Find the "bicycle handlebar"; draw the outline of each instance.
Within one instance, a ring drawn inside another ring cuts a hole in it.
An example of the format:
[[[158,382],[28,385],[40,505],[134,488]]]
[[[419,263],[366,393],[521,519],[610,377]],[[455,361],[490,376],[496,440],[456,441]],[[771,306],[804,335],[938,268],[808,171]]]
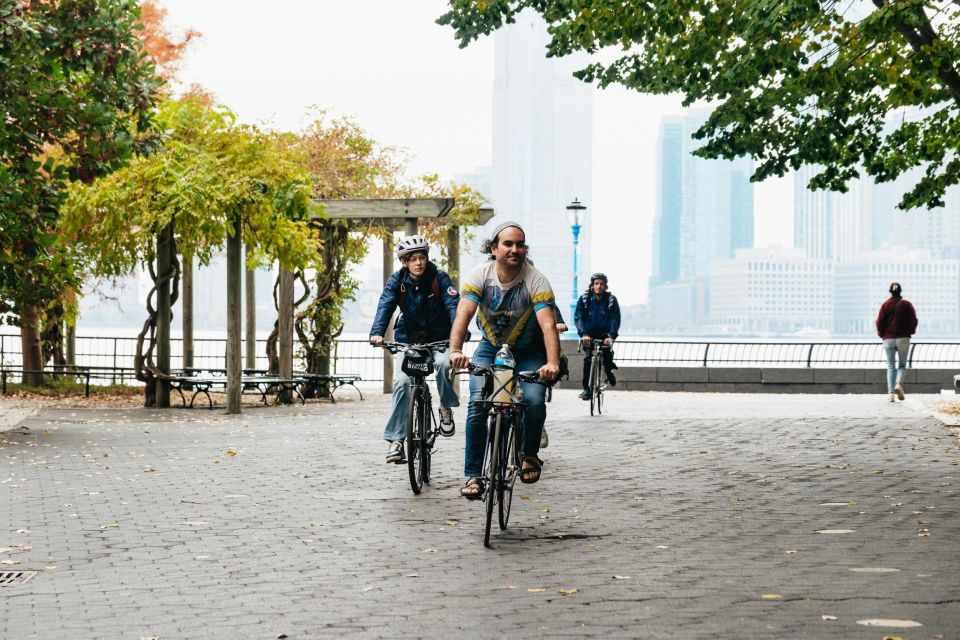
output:
[[[445,351],[449,345],[449,340],[444,340],[428,343],[412,343],[390,342],[383,342],[379,344],[371,344],[371,346],[388,350],[391,354],[396,354],[401,351],[405,351],[414,348],[429,348],[441,352]]]
[[[472,375],[483,376],[492,378],[494,374],[492,368],[476,365],[469,362],[466,369],[456,370],[451,367],[449,375],[451,379],[457,375],[468,373]],[[541,379],[537,371],[521,371],[514,372],[514,376],[518,379],[524,382],[539,384],[546,386],[552,386],[554,382]]]

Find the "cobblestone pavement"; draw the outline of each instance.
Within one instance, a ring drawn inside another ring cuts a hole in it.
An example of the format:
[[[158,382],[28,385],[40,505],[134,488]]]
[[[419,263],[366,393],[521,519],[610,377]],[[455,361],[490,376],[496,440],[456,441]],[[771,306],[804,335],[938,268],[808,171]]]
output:
[[[495,535],[493,550],[482,547],[482,506],[456,497],[462,466],[464,408],[457,410],[458,434],[439,443],[432,486],[413,497],[403,467],[382,464],[386,397],[324,405],[250,409],[238,418],[203,410],[43,409],[0,438],[0,571],[38,570],[24,585],[0,587],[0,638],[30,638],[377,638],[381,637],[544,638],[956,638],[960,632],[960,516],[957,501],[959,442],[951,430],[904,403],[888,404],[883,396],[793,396],[706,394],[609,393],[607,413],[594,419],[572,391],[562,391],[549,408],[545,476],[536,486],[517,485],[511,527]]]

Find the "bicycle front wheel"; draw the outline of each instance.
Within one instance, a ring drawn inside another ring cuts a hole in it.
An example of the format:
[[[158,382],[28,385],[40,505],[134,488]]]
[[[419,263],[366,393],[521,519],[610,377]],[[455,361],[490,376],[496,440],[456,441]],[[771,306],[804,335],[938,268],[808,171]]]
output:
[[[414,387],[411,392],[408,408],[406,446],[407,461],[411,488],[414,494],[420,494],[423,484],[423,439],[421,435],[424,431],[423,423],[424,407],[421,389]]]
[[[494,506],[498,496],[497,484],[500,473],[499,446],[502,414],[498,411],[495,416],[491,416],[488,428],[488,442],[485,473],[485,515],[484,546],[490,548],[490,536]]]
[[[591,361],[591,367],[589,380],[590,390],[590,415],[593,416],[595,412],[596,406],[598,385],[598,378],[599,368],[597,358],[593,357]]]
[[[519,469],[519,464],[517,450],[517,432],[519,427],[519,416],[514,416],[507,428],[504,435],[500,469],[501,469],[500,480],[498,487],[498,500],[499,504],[498,517],[500,529],[505,530],[508,525],[512,503],[512,495],[514,486]]]
[[[429,484],[431,471],[432,459],[432,446],[435,435],[433,432],[434,427],[431,396],[428,387],[424,391],[424,401],[422,404],[422,417],[421,424],[423,428],[420,434],[422,457],[422,480],[424,484]]]

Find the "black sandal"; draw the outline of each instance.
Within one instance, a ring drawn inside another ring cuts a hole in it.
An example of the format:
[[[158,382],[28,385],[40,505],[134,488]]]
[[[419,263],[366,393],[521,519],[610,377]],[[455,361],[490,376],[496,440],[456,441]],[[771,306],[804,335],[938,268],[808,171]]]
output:
[[[533,456],[527,456],[523,458],[523,462],[529,463],[531,466],[524,468],[521,467],[520,474],[520,481],[525,484],[532,484],[538,482],[541,474],[543,461],[537,457]],[[530,476],[534,476],[536,474],[531,480]]]
[[[481,500],[483,497],[485,485],[482,479],[477,477],[469,477],[460,491],[460,495],[468,500]],[[476,493],[472,492],[465,492],[466,488],[475,486],[480,487]]]

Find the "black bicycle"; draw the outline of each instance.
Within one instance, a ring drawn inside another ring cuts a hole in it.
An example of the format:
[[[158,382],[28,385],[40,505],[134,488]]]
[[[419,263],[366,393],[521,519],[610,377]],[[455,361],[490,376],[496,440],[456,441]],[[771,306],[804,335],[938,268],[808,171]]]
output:
[[[422,344],[409,344],[393,342],[376,345],[387,350],[393,354],[404,352],[401,368],[411,379],[411,386],[407,412],[405,444],[410,483],[413,494],[420,494],[424,484],[429,484],[430,480],[432,449],[439,432],[438,420],[432,409],[432,398],[426,379],[434,370],[434,351],[443,352],[448,346],[448,340]]]
[[[590,413],[592,417],[596,411],[597,416],[602,414],[602,405],[604,392],[607,386],[606,378],[603,373],[603,361],[602,350],[610,350],[610,346],[603,345],[603,340],[599,339],[591,340],[589,349],[590,367],[588,378],[588,388],[590,395]]]
[[[524,413],[528,405],[520,398],[518,381],[547,385],[548,401],[551,383],[540,379],[536,371],[518,372],[511,370],[497,370],[468,363],[467,372],[484,377],[482,399],[474,402],[483,410],[488,411],[487,432],[482,475],[485,509],[484,546],[490,547],[490,536],[494,506],[498,507],[498,521],[501,531],[507,528],[511,511],[513,490],[517,477],[521,473],[524,456],[522,445]]]

